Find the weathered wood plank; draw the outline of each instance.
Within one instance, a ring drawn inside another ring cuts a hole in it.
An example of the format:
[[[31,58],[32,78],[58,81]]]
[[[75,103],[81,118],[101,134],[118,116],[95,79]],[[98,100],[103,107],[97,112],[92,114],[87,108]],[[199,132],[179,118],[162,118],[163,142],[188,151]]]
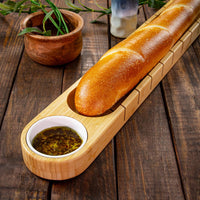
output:
[[[39,178],[34,175],[26,168],[22,159],[20,141],[21,132],[26,124],[37,114],[55,99],[62,92],[62,85],[63,67],[48,67],[40,65],[34,62],[27,56],[26,52],[22,54],[22,59],[19,65],[17,72],[16,71],[23,47],[22,37],[16,40],[19,27],[18,15],[10,15],[8,18],[12,28],[10,32],[5,28],[7,36],[2,55],[5,57],[1,66],[5,65],[8,72],[4,72],[2,81],[6,86],[5,91],[10,89],[12,87],[10,94],[9,100],[7,107],[0,131],[0,164],[1,162],[0,172],[1,176],[0,181],[0,199],[47,199],[49,195],[49,182]],[[6,83],[7,79],[10,81],[7,87],[8,83]],[[8,101],[8,99],[4,97],[4,101]],[[12,85],[13,79],[14,80],[13,87]]]
[[[93,19],[93,15],[84,14],[87,23],[83,31],[84,45],[81,56],[73,62],[67,65],[55,68],[42,66],[33,62],[24,53],[18,71],[16,71],[23,47],[22,39],[16,39],[19,21],[13,24],[15,28],[8,31],[7,39],[0,40],[0,45],[9,44],[0,50],[1,60],[5,58],[4,54],[10,58],[1,62],[0,75],[5,78],[0,83],[5,85],[4,96],[0,96],[0,119],[2,123],[0,131],[0,199],[76,199],[117,199],[117,195],[121,199],[184,199],[182,191],[177,167],[166,117],[159,86],[155,90],[117,135],[115,143],[116,147],[116,155],[113,146],[113,140],[89,168],[81,175],[73,179],[60,182],[49,182],[33,175],[26,168],[22,160],[20,142],[21,131],[27,123],[81,76],[93,65],[108,48],[107,31],[107,24],[91,25],[88,21]],[[199,193],[199,141],[198,133],[199,111],[199,56],[199,37],[193,45],[194,50],[190,50],[178,65],[179,70],[171,72],[165,80],[163,88],[165,92],[171,123],[172,136],[180,169],[183,184],[187,199],[199,199]],[[189,56],[195,65],[187,66]],[[116,158],[117,179],[115,175],[114,153]],[[184,71],[189,72],[187,77],[181,76]],[[9,23],[13,23],[13,18],[8,17]],[[112,39],[112,45],[120,40]],[[187,106],[178,104],[186,101]],[[118,182],[118,187],[116,190],[116,178]],[[92,2],[85,1],[88,6]],[[184,117],[185,113],[190,117]],[[143,21],[144,17],[138,19]],[[52,192],[50,193],[52,184]]]
[[[199,64],[200,62],[200,56],[197,55],[200,55],[200,36],[199,36],[192,45],[194,49],[195,54],[196,53]]]
[[[54,182],[52,188],[52,192],[51,196],[52,200],[74,199],[75,200],[83,199],[92,200],[117,199],[116,186],[115,173],[113,165],[114,165],[113,160],[113,146],[112,141],[102,152],[98,157],[89,167],[86,171],[79,176],[75,178],[60,182]]]
[[[70,199],[85,199],[89,200],[108,199],[116,199],[117,195],[116,191],[115,178],[115,169],[113,159],[113,145],[111,141],[110,143],[84,173],[79,176],[72,179],[60,182],[53,182],[52,186],[52,190],[51,197],[53,200]],[[80,57],[76,60],[65,67],[63,82],[63,90],[67,89],[70,86],[98,61],[98,60],[108,49],[108,38],[106,37],[108,24],[107,21],[107,17],[100,18],[101,23],[95,24],[91,24],[90,21],[94,20],[99,15],[94,13],[80,13],[84,19],[85,23],[83,30],[83,48]],[[84,4],[89,7],[97,8],[92,1],[80,1]],[[106,7],[106,2],[99,1],[99,4]]]
[[[129,120],[116,137],[116,158],[118,189],[118,195],[119,199],[184,199],[183,195],[177,166],[169,129],[161,92],[159,85]],[[140,9],[140,14],[138,20],[138,27],[148,18],[154,14],[155,10],[151,9],[146,6],[143,7],[144,13],[142,15],[142,9]]]
[[[199,90],[200,86],[200,64],[198,59],[199,55],[194,52],[200,52],[199,51],[199,44],[198,46],[199,38],[193,44],[176,64],[176,65],[163,81],[163,86],[165,94],[167,105],[169,112],[170,121],[173,139],[176,151],[177,159],[179,164],[180,172],[182,180],[185,193],[186,199],[200,199],[199,193],[200,183],[200,176],[199,178],[200,170],[200,140],[199,133],[200,127],[199,123],[200,119],[200,102],[199,100],[200,94]],[[194,50],[193,45],[196,50]]]
[[[17,73],[16,78],[10,97],[7,110],[2,124],[0,135],[0,145],[1,149],[0,153],[1,167],[1,192],[3,192],[5,187],[14,190],[18,191],[18,199],[25,199],[26,195],[33,198],[35,194],[33,191],[40,191],[42,196],[48,196],[48,190],[49,182],[41,179],[30,173],[28,169],[26,168],[22,159],[21,152],[20,139],[21,133],[25,125],[38,113],[42,110],[50,103],[60,94],[62,85],[62,68],[53,68],[42,66],[33,62],[24,52],[24,54]],[[10,199],[14,199],[15,193],[6,193]],[[26,186],[25,190],[20,186],[25,184]],[[13,164],[17,161],[20,164]],[[8,172],[7,168],[11,168]]]
[[[0,61],[1,59],[0,66],[0,124],[1,124],[6,108],[13,82],[18,65],[23,49],[23,38],[19,37],[17,37],[17,35],[19,31],[19,24],[21,17],[18,16],[18,14],[11,14],[5,17],[1,15],[0,18],[1,29],[0,48]]]
[[[44,190],[48,190],[48,187],[47,182],[37,177],[32,175],[26,168],[19,157],[15,156],[17,158],[0,158],[0,171],[1,175],[0,180],[0,199],[3,200],[12,200],[33,199],[37,200],[42,199],[47,199],[49,193]]]
[[[175,157],[167,120],[162,98],[160,87],[158,86],[129,120],[127,123],[117,136],[116,139],[117,175],[118,185],[119,199],[184,199],[182,192],[181,185]]]

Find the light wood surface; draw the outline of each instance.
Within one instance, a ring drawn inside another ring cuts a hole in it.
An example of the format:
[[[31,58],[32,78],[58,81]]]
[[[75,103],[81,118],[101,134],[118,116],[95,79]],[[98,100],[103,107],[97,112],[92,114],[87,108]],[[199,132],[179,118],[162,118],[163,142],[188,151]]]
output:
[[[74,177],[82,173],[95,159],[121,128],[137,109],[145,100],[158,84],[170,70],[177,61],[183,54],[199,34],[199,19],[197,19],[180,39],[160,62],[155,67],[137,86],[126,98],[123,102],[119,103],[116,107],[107,114],[97,117],[88,117],[78,114],[75,109],[73,103],[74,92],[79,80],[77,81],[53,102],[48,106],[31,121],[27,125],[24,129],[21,136],[21,143],[24,162],[31,172],[45,179],[62,180]],[[51,115],[62,115],[71,117],[80,121],[86,128],[88,132],[88,139],[84,147],[74,154],[63,158],[57,158],[55,159],[42,157],[32,152],[26,144],[26,134],[31,125],[40,119]],[[157,16],[160,12],[160,11],[154,15]]]

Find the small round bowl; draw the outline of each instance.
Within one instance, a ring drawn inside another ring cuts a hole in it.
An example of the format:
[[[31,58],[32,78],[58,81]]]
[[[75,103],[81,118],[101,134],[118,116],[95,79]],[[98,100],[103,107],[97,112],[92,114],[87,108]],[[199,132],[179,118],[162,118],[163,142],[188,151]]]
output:
[[[81,163],[84,163],[84,158],[87,157],[88,148],[87,145],[88,134],[86,129],[84,125],[79,121],[73,118],[64,116],[50,116],[38,120],[34,123],[30,125],[28,124],[23,131],[21,137],[21,144],[23,159],[25,164],[30,171],[36,175],[42,178],[52,180],[63,180],[71,178],[76,176],[84,171],[86,167]],[[35,136],[36,135],[43,130],[49,128],[56,126],[66,126],[74,130],[82,139],[82,143],[80,147],[74,151],[64,155],[52,156],[41,153],[36,150],[32,145],[32,141]]]
[[[81,51],[82,47],[82,30],[84,22],[81,16],[73,12],[64,10],[60,10],[61,14],[62,13],[70,31],[69,33],[63,35],[55,36],[44,36],[32,33],[26,33],[24,37],[24,41],[25,47],[26,52],[32,60],[41,64],[51,66],[62,65],[68,63],[72,61],[78,57]],[[41,26],[44,16],[44,12],[40,11],[28,15],[21,21],[20,26],[21,31],[28,27],[36,27]]]
[[[62,116],[51,116],[42,119],[33,124],[28,131],[26,137],[26,141],[30,149],[35,153],[41,156],[51,158],[60,158],[68,156],[73,154],[80,150],[85,144],[87,140],[87,132],[84,126],[78,121],[70,117]],[[79,148],[67,154],[55,156],[45,154],[41,153],[35,149],[32,145],[32,142],[35,136],[40,132],[48,128],[54,127],[58,127],[59,126],[65,126],[75,130],[82,140],[82,143]]]

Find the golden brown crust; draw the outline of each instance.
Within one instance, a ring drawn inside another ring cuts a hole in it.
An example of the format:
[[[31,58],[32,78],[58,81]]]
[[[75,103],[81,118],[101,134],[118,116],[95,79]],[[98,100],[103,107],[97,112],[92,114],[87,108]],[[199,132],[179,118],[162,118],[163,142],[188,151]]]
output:
[[[169,50],[172,46],[197,16],[197,9],[200,5],[199,0],[176,0],[175,3],[172,3],[169,8],[149,24],[133,33],[129,37],[118,44],[105,53],[102,57],[82,78],[76,89],[75,96],[75,105],[77,110],[82,114],[89,116],[101,115],[109,109],[121,98],[137,85],[137,84],[155,65]]]
[[[141,75],[138,72],[140,67],[144,64],[144,59],[140,56],[131,52],[124,53],[123,51],[114,53],[101,60],[89,70],[81,80],[76,90],[75,98],[75,102],[76,108],[79,112],[85,115],[99,115],[103,113],[107,110],[121,97],[126,94],[126,91],[131,89],[130,84],[126,84],[130,81],[130,74],[136,74]],[[137,63],[137,67],[135,70],[132,66],[132,63]],[[112,67],[109,66],[112,62]]]

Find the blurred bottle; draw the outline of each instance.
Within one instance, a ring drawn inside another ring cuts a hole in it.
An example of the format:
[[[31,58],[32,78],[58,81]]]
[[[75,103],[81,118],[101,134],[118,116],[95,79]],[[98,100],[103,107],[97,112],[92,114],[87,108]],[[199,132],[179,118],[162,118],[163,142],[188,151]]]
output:
[[[136,29],[137,23],[137,18],[138,4],[138,0],[111,0],[111,9],[112,13],[111,18],[111,27],[110,31],[113,36],[121,38],[125,38],[129,35]]]

